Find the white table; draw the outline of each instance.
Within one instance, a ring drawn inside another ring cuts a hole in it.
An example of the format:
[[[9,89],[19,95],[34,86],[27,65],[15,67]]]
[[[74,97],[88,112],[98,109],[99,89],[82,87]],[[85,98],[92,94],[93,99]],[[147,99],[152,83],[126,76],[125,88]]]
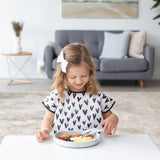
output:
[[[150,136],[144,135],[124,135],[106,136],[101,138],[101,142],[97,145],[92,147],[86,148],[67,148],[56,145],[52,137],[48,140],[46,142],[40,143],[37,142],[35,136],[13,136],[11,135],[4,138],[0,147],[0,160],[160,160],[160,153],[149,137]]]

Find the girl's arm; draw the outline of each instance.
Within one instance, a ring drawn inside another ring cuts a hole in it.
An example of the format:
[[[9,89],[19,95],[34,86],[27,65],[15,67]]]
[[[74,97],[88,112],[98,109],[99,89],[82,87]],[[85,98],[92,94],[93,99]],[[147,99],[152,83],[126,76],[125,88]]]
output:
[[[40,142],[47,139],[49,137],[51,129],[52,129],[52,126],[54,118],[54,113],[51,112],[47,110],[43,119],[41,126],[41,130],[37,133],[36,137],[38,142]]]
[[[41,130],[44,130],[45,129],[49,131],[50,134],[50,130],[51,131],[54,119],[54,113],[51,112],[47,110],[44,117],[42,122],[41,125]]]
[[[104,112],[103,117],[104,121],[99,125],[104,125],[104,132],[106,135],[110,135],[110,133],[116,134],[115,133],[117,129],[118,121],[119,121],[118,116],[114,114],[110,111],[109,111],[105,113]]]

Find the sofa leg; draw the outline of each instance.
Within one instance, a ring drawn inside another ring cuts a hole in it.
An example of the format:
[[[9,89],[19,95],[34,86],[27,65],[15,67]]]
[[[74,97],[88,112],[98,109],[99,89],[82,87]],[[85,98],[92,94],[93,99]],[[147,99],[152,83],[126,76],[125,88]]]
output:
[[[139,83],[140,81],[140,87],[143,88],[144,88],[144,80],[140,80]]]

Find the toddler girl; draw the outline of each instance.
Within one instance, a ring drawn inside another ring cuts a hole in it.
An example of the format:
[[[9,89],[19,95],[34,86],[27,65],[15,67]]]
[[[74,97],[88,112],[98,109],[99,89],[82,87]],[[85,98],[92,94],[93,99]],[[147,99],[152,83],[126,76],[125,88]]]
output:
[[[95,79],[95,65],[87,49],[84,44],[80,43],[73,43],[64,47],[57,59],[57,67],[56,72],[54,76],[55,81],[52,87],[53,89],[49,96],[46,97],[42,103],[47,109],[43,120],[41,126],[41,130],[37,133],[36,137],[39,142],[44,140],[48,138],[50,134],[51,130],[55,133],[59,131],[68,131],[72,130],[77,131],[83,131],[92,128],[103,128],[103,130],[106,135],[113,134],[116,132],[118,121],[118,117],[110,111],[115,103],[113,99],[107,96],[104,92],[100,91]]]

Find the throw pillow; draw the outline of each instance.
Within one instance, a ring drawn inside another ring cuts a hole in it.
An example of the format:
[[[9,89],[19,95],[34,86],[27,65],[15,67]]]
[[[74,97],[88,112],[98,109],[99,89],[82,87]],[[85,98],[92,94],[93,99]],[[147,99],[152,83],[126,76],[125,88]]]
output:
[[[146,36],[147,32],[145,31],[140,31],[138,32],[131,32],[130,42],[128,55],[131,57],[139,58],[143,59],[144,58],[143,51],[146,38]]]
[[[104,35],[104,43],[102,51],[102,53],[99,58],[101,59],[104,58],[122,58],[127,55],[129,40],[130,36],[130,32],[125,32],[118,34],[107,32],[105,32]]]

